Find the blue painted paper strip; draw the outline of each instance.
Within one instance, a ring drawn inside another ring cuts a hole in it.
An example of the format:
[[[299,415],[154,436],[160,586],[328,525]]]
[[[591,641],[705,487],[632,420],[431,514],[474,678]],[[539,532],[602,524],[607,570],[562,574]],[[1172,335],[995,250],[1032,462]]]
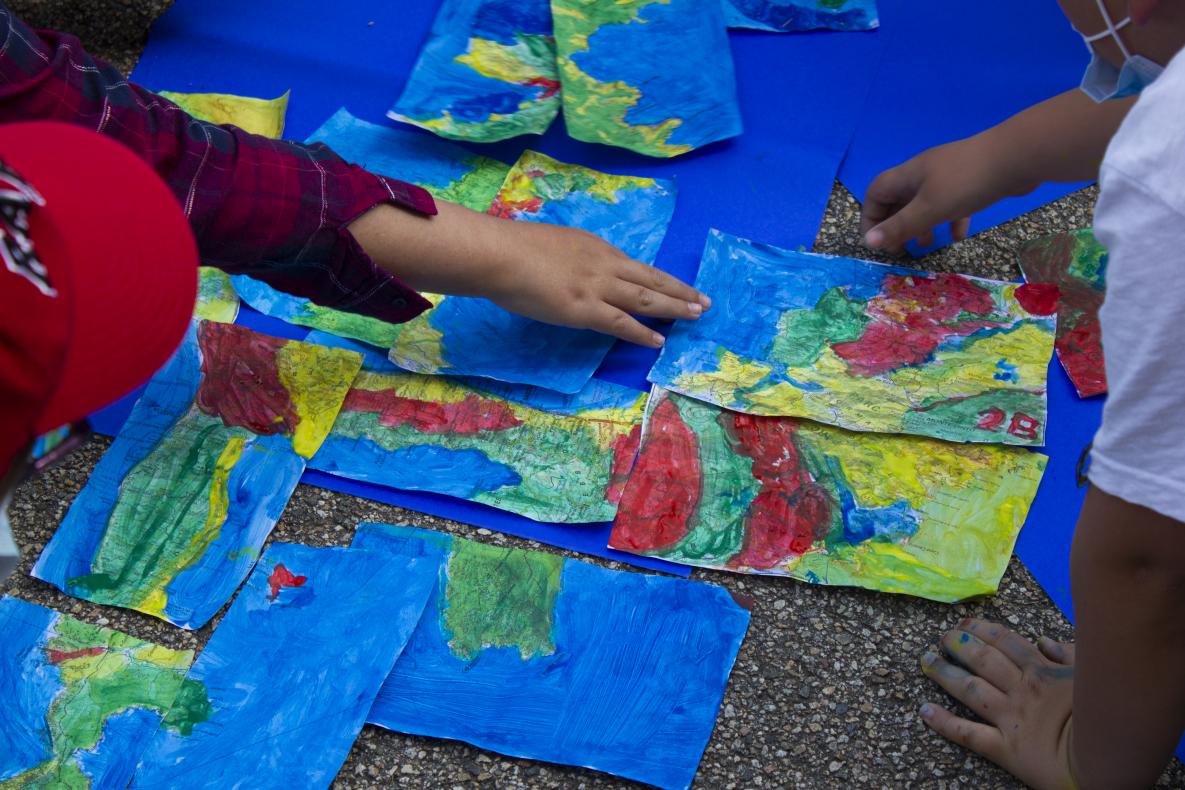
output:
[[[187,732],[160,728],[141,759],[133,788],[226,788],[247,782],[255,789],[327,788],[345,760],[382,683],[405,646],[437,581],[440,556],[427,547],[416,557],[333,547],[321,548],[277,543],[269,548],[187,677],[204,685],[209,694],[209,715]]]
[[[501,549],[426,530],[369,523],[360,525],[353,546],[414,557],[443,548],[446,552],[436,593],[429,601],[419,625],[376,700],[367,721],[401,732],[461,740],[508,755],[587,767],[666,788],[688,788],[713,729],[727,681],[749,621],[749,614],[725,589],[706,584],[611,570],[543,553]],[[470,635],[473,619],[467,592],[472,587],[498,590],[497,621],[522,619],[527,626],[514,631],[518,641],[499,638],[508,631],[494,627]],[[548,572],[559,584],[525,595]],[[541,595],[552,602],[535,610]]]

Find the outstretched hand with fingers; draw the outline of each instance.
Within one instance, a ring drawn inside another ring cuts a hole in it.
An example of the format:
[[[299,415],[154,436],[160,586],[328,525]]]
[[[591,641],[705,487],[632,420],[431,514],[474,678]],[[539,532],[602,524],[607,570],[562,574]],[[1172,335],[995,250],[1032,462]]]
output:
[[[1043,638],[1036,645],[1005,627],[978,619],[966,619],[940,639],[941,653],[927,652],[922,658],[923,673],[983,720],[975,721],[959,717],[938,704],[923,704],[920,715],[928,726],[946,738],[985,757],[1037,790],[1062,790],[1076,786],[1071,768],[1071,743],[1074,646]]]
[[[1023,182],[1004,165],[1005,157],[994,154],[992,144],[982,137],[975,137],[930,149],[899,166],[881,173],[868,188],[863,205],[861,228],[867,247],[894,253],[900,252],[908,241],[916,239],[925,247],[932,243],[935,228],[950,223],[952,237],[957,241],[966,237],[972,214],[1006,197],[1027,193],[1036,187],[1035,183]]]
[[[560,226],[525,222],[512,224],[518,236],[513,266],[509,267],[487,297],[503,308],[548,323],[595,330],[645,346],[658,347],[665,341],[662,335],[644,326],[633,315],[667,319],[696,319],[712,304],[708,298],[692,287],[654,267],[637,262],[590,232]]]

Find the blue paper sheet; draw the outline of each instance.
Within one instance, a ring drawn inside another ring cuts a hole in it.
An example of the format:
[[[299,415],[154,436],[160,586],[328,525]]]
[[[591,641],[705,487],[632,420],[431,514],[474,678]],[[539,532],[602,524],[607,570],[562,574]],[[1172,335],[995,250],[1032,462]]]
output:
[[[1053,1],[1017,0],[970,3],[945,0],[880,0],[881,35],[888,38],[884,55],[852,144],[840,171],[840,179],[861,201],[870,183],[880,172],[898,165],[927,148],[971,136],[1036,103],[1078,86],[1087,61],[1086,47]],[[1006,199],[972,217],[971,233],[986,230],[1081,188],[1084,184],[1044,185],[1028,196]],[[933,248],[950,243],[949,228],[943,228]]]
[[[0,786],[16,788],[50,787],[125,788],[130,780],[140,753],[178,697],[187,696],[195,689],[184,677],[193,656],[192,651],[173,650],[68,617],[53,610],[10,597],[0,598],[0,699],[4,708],[0,720]]]
[[[376,699],[367,721],[400,732],[457,739],[508,755],[587,767],[666,788],[688,788],[713,728],[733,663],[748,625],[749,612],[733,600],[725,589],[705,584],[611,570],[549,554],[499,548],[425,530],[377,524],[361,524],[353,546],[413,557],[445,550],[438,585],[410,641]]]
[[[559,75],[561,80],[565,128],[574,139],[617,146],[650,156],[672,157],[742,133],[741,113],[737,102],[734,70],[724,22],[724,10],[719,0],[624,0],[616,3],[593,0],[551,0]]]
[[[444,0],[415,66],[401,94],[389,114],[391,118],[417,125],[448,138],[490,142],[525,134],[542,134],[551,124],[560,109],[559,86],[550,0]]]
[[[613,337],[594,331],[544,323],[509,311],[484,298],[445,296],[432,298],[435,307],[405,324],[391,344],[390,359],[402,368],[421,373],[478,376],[511,383],[533,385],[573,394],[586,385],[614,343]],[[668,180],[608,174],[557,161],[534,151],[525,151],[512,168],[488,212],[492,215],[519,222],[548,223],[579,228],[594,234],[637,261],[654,264],[675,208],[675,186]]]
[[[876,0],[758,0],[723,0],[726,25],[735,28],[747,28],[776,32],[798,32],[819,29],[858,31],[874,29],[879,25]]]
[[[248,784],[253,788],[327,788],[348,754],[379,689],[409,639],[436,584],[441,554],[428,545],[418,557],[341,548],[316,548],[292,544],[276,544],[269,548],[186,678],[202,686],[202,699],[186,701],[203,712],[184,729],[161,727],[140,759],[133,788],[223,788]]]
[[[331,426],[317,416],[336,414],[361,366],[361,356],[348,351],[279,340],[226,323],[194,322],[178,352],[154,377],[35,565],[32,574],[79,598],[147,613],[185,628],[200,628],[229,600],[250,569],[312,456]],[[302,375],[286,376],[289,366],[301,366]]]
[[[487,380],[421,375],[400,370],[378,353],[326,333],[312,332],[307,341],[364,352],[364,368],[347,397],[326,440],[308,466],[341,477],[407,490],[431,491],[489,505],[537,520],[573,524],[613,521],[638,444],[647,394],[599,380],[592,380],[576,395],[563,395],[532,387],[507,385]]]

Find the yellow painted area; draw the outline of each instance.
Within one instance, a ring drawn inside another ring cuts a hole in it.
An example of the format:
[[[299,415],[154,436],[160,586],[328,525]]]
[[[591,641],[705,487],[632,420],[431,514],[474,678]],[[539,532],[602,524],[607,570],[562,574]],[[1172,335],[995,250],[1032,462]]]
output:
[[[533,55],[529,47],[521,43],[510,46],[491,40],[479,38],[470,38],[467,53],[457,57],[455,61],[468,66],[484,76],[506,82],[520,84],[544,76],[533,62]]]
[[[361,368],[362,356],[356,352],[299,342],[288,342],[275,353],[279,379],[288,392],[299,420],[292,437],[294,452],[307,459],[312,457],[328,435],[352,383]]]
[[[904,368],[890,374],[890,380],[894,385],[911,389],[937,386],[940,391],[954,394],[986,391],[998,388],[1002,383],[994,378],[994,360],[1003,359],[1017,367],[1017,381],[1008,383],[1010,388],[1040,388],[1045,386],[1047,369],[1054,342],[1053,334],[1045,331],[1033,324],[1022,324],[1012,331],[989,336],[958,350],[943,351],[938,354],[941,365],[931,365],[920,368]]]
[[[238,313],[240,303],[239,298],[232,285],[229,275],[218,268],[199,266],[198,275],[199,283],[198,296],[194,311],[194,318],[210,320],[225,323],[233,323]]]
[[[187,669],[193,660],[193,651],[187,650],[176,650],[149,643],[141,647],[131,651],[132,659],[162,667],[174,667]]]
[[[228,479],[241,456],[247,441],[242,437],[233,437],[228,440],[215,465],[212,475],[206,520],[201,530],[192,537],[184,550],[175,558],[158,569],[150,584],[146,585],[147,594],[133,604],[135,610],[164,619],[168,600],[165,588],[167,583],[200,558],[218,536],[229,512]]]
[[[722,348],[719,353],[718,364],[713,371],[684,373],[677,377],[673,385],[676,390],[689,393],[712,393],[719,402],[727,404],[732,400],[731,393],[753,387],[768,376],[772,368],[759,362],[743,358],[728,350]]]
[[[520,157],[507,176],[499,193],[499,198],[504,201],[518,203],[542,196],[534,181],[541,176],[561,176],[565,179],[563,192],[580,191],[605,202],[615,203],[619,192],[626,190],[649,189],[657,185],[653,178],[616,175],[605,173],[581,166],[560,162],[538,152],[527,150]]]
[[[269,100],[228,94],[204,93],[180,93],[160,90],[159,95],[176,104],[195,118],[217,124],[232,124],[248,132],[275,139],[281,138],[283,132],[290,91],[274,99]]]
[[[81,656],[64,661],[57,665],[60,671],[62,683],[68,686],[73,683],[88,680],[97,680],[115,675],[123,671],[128,664],[128,656],[122,651],[109,649],[99,655]]]

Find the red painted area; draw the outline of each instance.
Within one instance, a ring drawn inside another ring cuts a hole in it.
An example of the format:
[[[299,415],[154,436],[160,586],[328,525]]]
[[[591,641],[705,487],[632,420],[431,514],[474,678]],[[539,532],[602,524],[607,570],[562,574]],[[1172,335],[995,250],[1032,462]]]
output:
[[[619,435],[614,442],[613,451],[613,459],[610,480],[605,496],[606,500],[613,504],[620,504],[638,450],[641,434],[641,425],[635,425],[628,435]]]
[[[991,431],[998,429],[1003,423],[1007,416],[1006,412],[998,407],[993,406],[983,411],[978,414],[977,427],[982,430]]]
[[[380,425],[393,428],[408,424],[419,433],[469,435],[485,432],[507,430],[522,424],[507,403],[470,394],[461,401],[452,403],[441,403],[404,398],[389,389],[376,391],[353,389],[346,396],[343,411],[378,413]]]
[[[522,85],[540,87],[545,88],[544,92],[540,98],[549,98],[557,94],[561,88],[561,84],[558,80],[554,80],[543,77],[536,77],[521,83]]]
[[[307,577],[303,575],[294,575],[282,564],[277,564],[268,578],[269,592],[268,601],[275,601],[283,588],[297,588],[302,586],[307,582]]]
[[[198,327],[198,341],[202,357],[201,367],[203,376],[195,401],[200,410],[211,416],[220,418],[226,425],[243,427],[259,435],[292,434],[300,420],[287,391],[280,381],[275,354],[288,341],[258,334],[235,325],[204,321]]]
[[[1015,295],[1019,304],[1029,313],[1038,316],[1046,316],[1054,314],[1058,308],[1060,292],[1058,286],[1046,283],[1026,283],[1017,287]]]
[[[48,661],[53,665],[57,665],[72,659],[101,655],[107,652],[107,648],[99,646],[88,648],[73,651],[64,651],[53,649],[49,649],[45,650]]]
[[[521,214],[534,214],[540,212],[543,202],[541,197],[532,197],[521,201],[508,200],[499,194],[493,202],[487,213],[496,217],[512,219]]]
[[[884,278],[883,293],[869,300],[866,311],[873,318],[858,340],[834,345],[833,349],[838,356],[848,362],[848,369],[854,375],[872,377],[904,366],[921,364],[945,341],[954,337],[964,337],[995,324],[989,321],[959,319],[965,315],[988,315],[995,309],[991,291],[965,277],[953,274],[939,274],[928,278],[895,275]]]
[[[802,555],[829,530],[831,518],[831,501],[825,490],[815,483],[799,456],[792,439],[797,423],[789,419],[733,414],[731,418],[731,438],[737,452],[753,459],[752,474],[763,486],[746,513],[746,534],[743,549],[729,560],[729,565],[763,570],[775,567],[788,558]]]
[[[1091,317],[1083,317],[1081,322],[1058,337],[1056,344],[1059,358],[1081,397],[1088,397],[1106,392],[1107,386],[1101,336],[1101,328],[1096,313]]]
[[[696,435],[683,420],[674,402],[667,398],[657,406],[649,418],[645,448],[639,456],[629,477],[610,539],[610,546],[636,552],[655,552],[671,548],[687,535],[690,521],[697,508],[702,493],[699,483],[701,473]]]

